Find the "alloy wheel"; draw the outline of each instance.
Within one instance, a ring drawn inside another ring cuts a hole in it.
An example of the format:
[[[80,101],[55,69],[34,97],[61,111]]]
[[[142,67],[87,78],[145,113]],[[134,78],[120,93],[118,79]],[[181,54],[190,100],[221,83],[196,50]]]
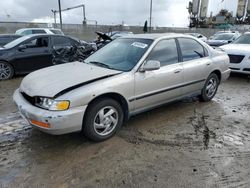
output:
[[[118,118],[119,118],[118,112],[114,107],[110,106],[107,106],[99,110],[94,119],[94,129],[97,134],[101,136],[105,136],[111,133],[116,127],[118,122]]]
[[[214,97],[212,96],[215,94],[217,87],[217,83],[216,79],[212,77],[212,79],[211,77],[207,84],[206,89],[206,94],[208,98]]]
[[[8,64],[4,63],[0,63],[0,80],[4,80],[9,78],[11,75],[11,71],[12,71],[10,66]]]

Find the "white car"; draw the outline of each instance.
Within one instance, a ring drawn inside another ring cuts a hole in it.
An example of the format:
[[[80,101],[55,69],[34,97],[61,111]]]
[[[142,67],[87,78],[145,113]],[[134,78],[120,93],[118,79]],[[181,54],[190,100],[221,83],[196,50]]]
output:
[[[15,34],[23,35],[36,34],[53,34],[64,35],[64,34],[60,29],[50,28],[22,28],[24,29],[20,29],[15,32]]]
[[[208,38],[207,40],[207,37],[199,33],[187,33],[187,34],[195,37],[199,39],[204,42],[207,42]]]
[[[219,47],[222,49],[227,53],[230,59],[230,69],[234,72],[242,73],[246,74],[250,74],[250,33],[246,34],[245,34],[238,38],[237,40],[230,44]]]

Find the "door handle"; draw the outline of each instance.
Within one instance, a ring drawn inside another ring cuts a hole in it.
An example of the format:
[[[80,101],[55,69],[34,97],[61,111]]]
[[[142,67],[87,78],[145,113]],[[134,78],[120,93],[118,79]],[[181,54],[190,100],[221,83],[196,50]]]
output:
[[[206,63],[207,66],[211,65],[210,61],[209,63]]]
[[[181,69],[178,69],[174,70],[174,73],[176,74],[181,72]]]

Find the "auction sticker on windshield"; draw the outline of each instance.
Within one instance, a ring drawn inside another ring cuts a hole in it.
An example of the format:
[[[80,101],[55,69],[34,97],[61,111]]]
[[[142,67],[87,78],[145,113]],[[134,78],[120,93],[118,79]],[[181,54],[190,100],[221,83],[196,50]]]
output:
[[[132,46],[144,49],[148,46],[147,44],[139,42],[135,42],[131,44]]]

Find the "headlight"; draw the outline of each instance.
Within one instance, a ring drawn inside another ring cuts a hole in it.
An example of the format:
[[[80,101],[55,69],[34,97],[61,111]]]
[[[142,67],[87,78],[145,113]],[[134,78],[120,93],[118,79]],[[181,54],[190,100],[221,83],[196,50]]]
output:
[[[35,105],[42,108],[53,111],[60,111],[67,110],[69,108],[70,104],[70,102],[65,100],[59,101],[61,100],[56,100],[49,98],[42,97],[38,97],[37,96]]]

